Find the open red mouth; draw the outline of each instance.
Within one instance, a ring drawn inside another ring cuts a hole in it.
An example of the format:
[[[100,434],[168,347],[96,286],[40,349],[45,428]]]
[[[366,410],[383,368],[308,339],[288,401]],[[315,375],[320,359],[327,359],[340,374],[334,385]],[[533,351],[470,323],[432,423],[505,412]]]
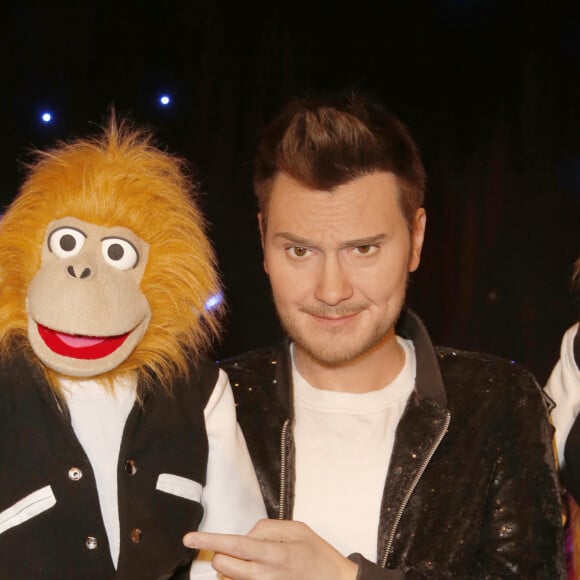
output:
[[[102,358],[109,355],[122,345],[130,333],[109,337],[93,337],[61,333],[38,324],[38,331],[40,336],[48,347],[55,353],[60,355],[78,359],[91,360]]]

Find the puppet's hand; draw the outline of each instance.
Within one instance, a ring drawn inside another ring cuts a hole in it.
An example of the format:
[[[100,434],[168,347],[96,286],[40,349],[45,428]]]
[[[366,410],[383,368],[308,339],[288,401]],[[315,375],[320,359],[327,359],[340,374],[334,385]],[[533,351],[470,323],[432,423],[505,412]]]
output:
[[[300,522],[271,520],[260,520],[246,536],[191,532],[184,537],[184,543],[187,547],[216,552],[212,564],[216,570],[231,580],[259,580],[266,578],[273,580],[295,580],[314,577],[318,580],[355,580],[358,569],[357,565],[343,556],[307,526]]]

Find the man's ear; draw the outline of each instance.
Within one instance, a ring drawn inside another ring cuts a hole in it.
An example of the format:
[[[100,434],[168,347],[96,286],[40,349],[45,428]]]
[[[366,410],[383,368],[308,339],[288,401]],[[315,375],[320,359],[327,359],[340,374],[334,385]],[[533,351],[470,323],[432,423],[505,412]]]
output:
[[[260,235],[260,239],[262,247],[263,249],[264,247],[264,235],[265,237],[264,225],[261,212],[258,212],[257,216]]]
[[[260,238],[263,254],[263,266],[264,270],[268,275],[268,269],[266,260],[265,237],[266,232],[265,231],[266,226],[261,211],[257,215],[259,230],[260,234]]]
[[[416,212],[413,222],[411,234],[411,249],[408,268],[408,272],[414,272],[419,266],[424,239],[426,226],[426,213],[425,209],[421,207]]]

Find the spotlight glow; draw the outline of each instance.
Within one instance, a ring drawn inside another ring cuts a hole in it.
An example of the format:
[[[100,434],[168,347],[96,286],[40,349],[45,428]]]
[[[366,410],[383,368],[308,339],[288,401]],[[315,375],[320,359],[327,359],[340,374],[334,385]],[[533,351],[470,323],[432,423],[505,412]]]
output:
[[[53,120],[53,117],[51,113],[49,112],[43,112],[40,118],[42,123],[46,124],[50,124]]]
[[[217,292],[219,293],[214,294],[207,299],[204,306],[206,311],[212,310],[218,307],[223,301],[224,297],[222,292]]]
[[[165,94],[160,97],[159,101],[162,106],[167,106],[171,103],[171,99],[169,95],[168,95]]]

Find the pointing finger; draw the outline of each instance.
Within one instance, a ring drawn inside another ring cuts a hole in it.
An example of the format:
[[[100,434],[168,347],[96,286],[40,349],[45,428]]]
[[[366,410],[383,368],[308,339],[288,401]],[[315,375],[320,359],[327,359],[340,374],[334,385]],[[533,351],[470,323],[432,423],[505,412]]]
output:
[[[183,542],[186,547],[202,550],[206,550],[224,554],[240,559],[248,560],[253,559],[253,555],[259,553],[259,546],[260,540],[254,539],[239,535],[221,534],[202,532],[190,532],[183,537]]]

